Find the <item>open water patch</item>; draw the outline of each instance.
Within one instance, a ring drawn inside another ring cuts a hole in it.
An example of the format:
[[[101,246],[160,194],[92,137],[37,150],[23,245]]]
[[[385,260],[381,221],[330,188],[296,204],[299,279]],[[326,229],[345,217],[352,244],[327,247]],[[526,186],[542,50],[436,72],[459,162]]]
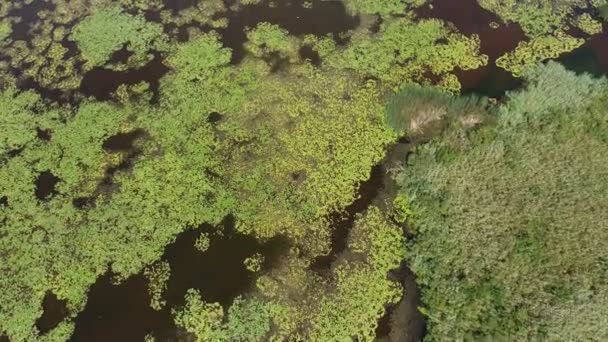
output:
[[[563,54],[555,60],[562,64],[568,69],[580,74],[583,73],[588,73],[598,77],[608,75],[608,25],[603,22],[603,29],[601,33],[587,37],[583,33],[579,32],[578,37],[587,38],[586,42],[578,48],[570,52]]]
[[[292,35],[297,35],[311,34],[319,36],[332,35],[338,42],[341,34],[358,27],[360,21],[359,17],[349,15],[341,1],[330,1],[314,0],[308,3],[302,0],[282,1],[273,2],[264,0],[257,4],[237,6],[236,10],[228,12],[229,26],[221,31],[223,44],[232,49],[232,63],[237,64],[245,57],[245,51],[243,45],[247,40],[246,33],[247,28],[254,28],[258,23],[267,22],[277,25],[287,30]]]
[[[206,302],[220,302],[226,309],[236,297],[247,292],[253,285],[257,275],[247,269],[244,263],[245,259],[259,253],[264,256],[262,271],[271,268],[288,246],[286,239],[279,237],[261,243],[251,236],[238,233],[234,227],[234,219],[229,216],[224,219],[221,228],[205,225],[195,229],[189,229],[179,234],[174,242],[167,247],[161,259],[169,263],[171,271],[163,297],[165,304],[160,310],[155,310],[150,306],[151,298],[148,289],[148,279],[141,273],[132,276],[119,284],[113,284],[113,275],[108,273],[100,277],[90,289],[87,303],[84,309],[76,318],[76,327],[71,342],[142,341],[148,335],[156,337],[158,341],[182,341],[192,339],[192,336],[174,324],[171,310],[179,308],[185,303],[184,296],[189,288],[195,289],[199,291]],[[209,246],[204,252],[196,248],[197,240],[204,234],[209,237]]]
[[[157,102],[160,96],[159,89],[161,78],[170,71],[170,68],[163,63],[163,59],[160,53],[155,53],[152,60],[142,67],[123,71],[112,70],[101,67],[97,67],[85,73],[80,86],[80,92],[88,96],[92,96],[98,100],[111,100],[114,92],[122,85],[134,85],[143,82],[147,82],[153,95],[151,102]]]
[[[54,329],[57,325],[67,317],[69,313],[67,306],[67,301],[63,300],[59,300],[55,294],[51,291],[47,291],[44,298],[43,303],[43,313],[39,319],[35,323],[36,328],[37,328],[41,335],[43,335]]]
[[[55,189],[56,184],[60,181],[60,179],[47,170],[39,174],[35,182],[35,194],[38,199],[42,201],[47,201],[58,193]]]
[[[476,0],[464,0],[460,1],[444,0],[435,0],[429,5],[421,7],[415,11],[419,18],[436,18],[451,23],[459,32],[468,36],[475,34],[480,37],[480,52],[488,56],[488,65],[472,70],[455,69],[455,74],[458,78],[462,86],[462,94],[473,94],[497,98],[502,97],[506,92],[520,87],[524,83],[507,71],[497,66],[495,62],[497,58],[515,49],[520,42],[529,40],[518,23],[505,23],[495,14],[481,7]]]

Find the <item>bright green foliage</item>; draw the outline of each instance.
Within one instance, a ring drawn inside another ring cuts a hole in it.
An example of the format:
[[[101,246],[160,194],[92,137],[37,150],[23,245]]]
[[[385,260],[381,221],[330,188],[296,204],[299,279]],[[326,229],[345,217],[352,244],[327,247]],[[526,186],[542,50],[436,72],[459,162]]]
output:
[[[68,318],[42,338],[34,328],[47,290],[66,300],[73,315],[83,309],[87,290],[100,275],[112,270],[120,279],[142,271],[150,280],[151,307],[162,308],[170,265],[159,261],[165,247],[186,227],[217,223],[229,213],[235,215],[238,230],[264,240],[282,233],[292,246],[272,269],[259,269],[264,259],[257,253],[244,261],[257,278],[255,290],[236,299],[225,312],[218,303],[206,303],[194,289],[188,292],[185,306],[175,311],[176,323],[205,341],[311,340],[315,341],[370,340],[386,304],[398,301],[403,289],[386,274],[399,266],[406,252],[401,229],[393,223],[413,223],[421,241],[409,255],[428,290],[425,295],[433,336],[454,337],[483,326],[481,335],[493,335],[496,320],[502,335],[539,337],[523,332],[527,316],[537,319],[547,337],[569,339],[578,328],[587,336],[604,334],[606,295],[595,276],[573,280],[562,274],[560,287],[545,289],[540,282],[551,283],[557,278],[549,260],[562,260],[541,243],[548,235],[550,246],[578,234],[559,226],[548,234],[537,221],[516,221],[520,212],[550,212],[538,206],[479,216],[492,196],[470,200],[476,206],[444,230],[445,214],[462,213],[462,200],[479,193],[463,191],[453,200],[409,193],[409,182],[423,186],[445,185],[452,194],[465,185],[483,184],[480,194],[507,183],[522,192],[515,204],[548,192],[569,225],[594,228],[595,221],[574,222],[575,212],[595,209],[582,194],[568,206],[558,202],[583,188],[602,204],[604,187],[586,184],[605,176],[600,141],[606,142],[601,82],[568,73],[551,64],[545,70],[525,72],[523,66],[575,45],[571,37],[543,35],[502,60],[528,77],[527,92],[509,94],[496,130],[472,131],[489,118],[484,100],[451,96],[461,90],[453,69],[474,69],[487,63],[487,57],[479,54],[479,37],[461,35],[439,20],[416,20],[407,12],[422,1],[346,1],[347,8],[362,15],[380,14],[383,20],[376,34],[367,25],[347,34],[350,43],[340,46],[328,35],[295,37],[275,24],[261,23],[246,31],[248,56],[238,65],[230,65],[231,55],[216,32],[201,33],[195,26],[225,27],[228,21],[218,15],[229,11],[222,0],[200,1],[180,11],[169,10],[163,1],[122,0],[126,13],[114,1],[54,0],[55,9],[40,11],[31,42],[7,42],[0,51],[2,74],[14,67],[44,87],[66,90],[78,88],[82,72],[96,66],[124,69],[143,65],[157,49],[172,71],[160,80],[159,102],[150,106],[151,91],[143,85],[122,85],[110,103],[78,98],[69,106],[44,104],[34,92],[21,92],[9,84],[0,95],[0,257],[0,329],[14,341],[66,341],[75,326]],[[412,169],[404,193],[359,215],[349,237],[348,247],[326,272],[314,272],[309,267],[314,257],[329,251],[332,218],[357,199],[357,188],[383,158],[387,146],[403,134],[415,142],[443,137],[420,150],[421,167]],[[579,278],[580,270],[605,267],[603,239],[577,238],[580,242],[562,250],[569,258],[565,264]],[[129,151],[110,151],[102,147],[111,136],[136,131],[141,133]],[[46,170],[59,178],[53,194],[37,200],[35,181]],[[308,45],[322,57],[320,67],[301,61],[297,50]],[[134,54],[126,65],[113,65],[107,61],[124,46]],[[188,42],[169,45],[163,30],[176,35],[189,26]],[[516,222],[504,230],[474,229],[490,220]],[[491,158],[495,146],[487,147],[494,136],[512,162]],[[492,258],[511,251],[520,274]],[[471,283],[462,291],[453,272],[466,267]],[[541,312],[552,290],[561,296],[546,314]],[[431,90],[411,85],[430,82],[429,73],[437,77],[439,88]],[[159,9],[161,24],[146,21],[142,14]],[[202,234],[195,247],[204,252],[212,242]],[[543,134],[515,140],[530,126]],[[80,50],[72,51],[61,42],[73,37]],[[531,178],[538,186],[527,189],[518,177]],[[574,311],[585,321],[577,325],[566,317]],[[531,293],[516,292],[529,276]],[[51,140],[37,139],[36,128],[48,132]],[[0,18],[14,7],[0,2]],[[552,16],[541,22],[543,33],[556,18]],[[386,101],[396,88],[401,90],[384,111]],[[271,73],[272,66],[287,60],[280,72]],[[455,236],[468,243],[469,234],[472,242],[460,246],[451,239]],[[475,234],[480,230],[492,236],[489,242]],[[551,173],[554,167],[560,167],[554,178],[538,176]],[[555,156],[557,147],[565,158],[561,165]],[[11,31],[0,26],[0,40]],[[448,181],[455,175],[471,182]],[[522,316],[512,320],[510,309]],[[564,168],[572,160],[577,169]],[[574,142],[570,134],[585,137]],[[470,224],[467,214],[479,219]],[[574,249],[586,254],[577,259]],[[569,134],[552,134],[560,128]]]
[[[78,45],[89,68],[102,65],[108,62],[113,53],[126,46],[134,54],[130,57],[129,66],[135,66],[142,65],[150,59],[148,53],[152,50],[165,50],[166,38],[160,25],[146,21],[143,17],[134,16],[124,13],[118,7],[98,11],[82,20],[74,29],[71,37]]]
[[[327,236],[327,227],[321,220],[332,211],[340,210],[354,200],[356,187],[358,183],[368,178],[372,166],[382,158],[384,146],[394,138],[386,129],[383,122],[379,90],[374,82],[362,83],[344,73],[329,74],[320,72],[307,64],[292,69],[290,75],[269,76],[254,94],[243,113],[229,118],[225,126],[237,141],[249,141],[246,148],[235,150],[234,164],[226,169],[237,182],[240,203],[237,214],[241,229],[263,237],[269,237],[281,232],[299,240],[306,234],[320,234],[324,240]],[[269,145],[274,146],[272,151],[267,150]]]
[[[0,108],[2,108],[2,115],[0,115],[0,127],[3,127],[0,131],[0,157],[12,150],[17,150],[36,139],[36,117],[32,110],[39,106],[39,96],[32,92],[18,93],[14,87],[10,87],[0,93]]]
[[[608,314],[605,258],[608,247],[608,212],[602,204],[608,201],[606,95],[606,81],[576,76],[557,65],[551,64],[527,75],[529,89],[511,95],[495,126],[482,129],[468,137],[470,144],[455,148],[444,137],[419,148],[399,180],[416,214],[415,228],[416,238],[408,257],[410,264],[423,288],[423,299],[429,319],[429,340],[463,339],[520,340],[569,340],[586,337],[602,340],[608,338]],[[451,150],[447,159],[445,149]]]
[[[228,18],[221,16],[227,11],[226,4],[221,0],[209,0],[205,1],[189,2],[190,6],[182,9],[176,13],[171,9],[166,9],[161,11],[160,14],[162,22],[166,25],[175,25],[174,33],[178,33],[177,27],[188,26],[192,28],[189,32],[198,32],[197,26],[198,27],[210,26],[214,28],[219,28],[226,27],[228,22]],[[165,5],[169,3],[163,1]]]
[[[8,38],[2,44],[0,51],[3,61],[0,65],[1,72],[9,72],[9,66],[23,72],[22,78],[26,77],[35,80],[40,86],[52,89],[71,90],[79,87],[81,77],[79,68],[80,54],[76,51],[67,49],[61,42],[65,40],[70,32],[65,28],[71,26],[74,22],[87,15],[89,11],[95,8],[94,4],[87,0],[53,0],[53,10],[39,10],[36,18],[27,23],[34,32],[27,42],[23,40],[12,41]],[[3,2],[0,6],[0,16],[4,16],[27,2],[20,1]],[[13,23],[13,27],[4,28],[5,32],[14,31],[14,20],[4,18],[4,26],[9,22]]]
[[[244,260],[244,264],[247,270],[254,273],[260,271],[263,263],[264,261],[264,257],[261,253],[257,253],[249,257]]]
[[[167,286],[167,281],[169,280],[171,271],[169,263],[165,261],[161,261],[154,264],[144,270],[144,274],[148,279],[148,289],[151,299],[150,306],[156,310],[161,310],[167,302],[162,298]]]
[[[359,31],[351,38],[352,42],[346,49],[330,57],[328,63],[335,68],[352,70],[360,74],[377,78],[384,82],[389,87],[396,88],[410,80],[418,80],[423,81],[425,72],[429,71],[437,75],[442,75],[451,71],[458,67],[464,70],[475,69],[487,64],[487,56],[479,54],[479,38],[475,35],[468,37],[453,32],[445,26],[443,22],[434,19],[417,21],[407,18],[400,18],[387,21],[376,36],[366,31]]]
[[[184,307],[174,312],[176,324],[193,333],[199,342],[210,341],[260,341],[271,330],[271,319],[275,305],[264,303],[256,299],[248,299],[236,298],[225,316],[221,306],[217,303],[206,303],[195,290],[189,290],[186,296],[186,303]]]
[[[529,42],[520,42],[515,50],[500,57],[496,60],[496,64],[506,70],[511,72],[515,77],[521,77],[526,69],[531,67],[544,60],[552,58],[556,58],[563,53],[568,52],[580,46],[584,43],[583,39],[573,37],[561,32],[558,32],[554,35],[540,36],[535,38]]]
[[[290,36],[288,31],[279,27],[280,26],[264,22],[259,24],[253,29],[247,32],[248,41],[245,45],[248,51],[255,56],[259,58],[269,58],[275,55],[280,58],[284,58],[293,63],[298,60],[299,56],[298,54],[299,44],[298,39],[292,36]]]
[[[185,297],[186,301],[184,308],[174,312],[175,322],[177,325],[196,335],[199,341],[217,341],[217,332],[220,328],[224,314],[221,305],[217,303],[208,303],[202,300],[199,293],[195,290],[189,289]]]
[[[506,22],[515,22],[521,25],[522,28],[528,37],[533,38],[554,33],[567,28],[567,21],[569,17],[575,14],[575,8],[588,6],[587,1],[583,0],[571,0],[561,1],[541,0],[537,1],[499,0],[478,0],[479,4],[486,9],[496,13]],[[591,1],[592,6],[597,6],[597,1]]]
[[[410,201],[407,197],[407,195],[402,192],[396,196],[393,202],[393,213],[392,218],[398,223],[403,224],[407,222],[412,222],[413,220],[414,213],[411,207]]]
[[[366,214],[358,219],[351,233],[348,246],[351,253],[364,256],[365,262],[345,260],[338,263],[334,270],[334,279],[333,288],[319,299],[319,303],[312,316],[309,338],[315,341],[342,341],[354,338],[360,341],[373,341],[375,337],[375,332],[377,321],[384,313],[384,304],[389,303],[395,303],[400,299],[401,289],[397,283],[387,278],[388,270],[398,268],[405,252],[405,245],[399,228],[388,222],[378,208],[371,207]]]
[[[360,14],[379,14],[383,16],[398,14],[403,14],[412,7],[418,7],[426,3],[426,0],[348,0],[344,2],[349,11]]]
[[[589,13],[583,13],[582,15],[578,16],[574,22],[574,24],[578,27],[584,32],[590,35],[598,34],[602,32],[603,28],[602,23],[592,18]]]
[[[200,234],[200,235],[196,240],[194,245],[197,250],[201,252],[205,252],[210,246],[210,240],[209,235],[205,232],[204,232]]]
[[[12,28],[10,22],[6,20],[0,20],[0,42],[4,40],[9,37],[12,31]]]

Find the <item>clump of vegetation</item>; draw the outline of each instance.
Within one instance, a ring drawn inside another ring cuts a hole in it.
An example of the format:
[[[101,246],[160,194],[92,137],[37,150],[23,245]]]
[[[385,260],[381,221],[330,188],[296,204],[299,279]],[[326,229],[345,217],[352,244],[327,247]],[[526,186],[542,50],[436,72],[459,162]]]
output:
[[[421,6],[427,2],[427,0],[384,0],[380,1],[360,0],[346,0],[345,4],[349,11],[353,13],[366,15],[373,14],[377,14],[384,16],[399,14],[404,14],[412,8]]]
[[[259,58],[270,58],[273,56],[286,59],[292,63],[298,60],[299,41],[294,37],[290,36],[288,31],[279,27],[280,26],[264,22],[259,24],[253,29],[247,32],[248,41],[245,45],[248,51],[255,56]]]
[[[169,280],[171,271],[169,263],[164,260],[144,269],[144,274],[148,280],[148,289],[151,299],[150,305],[154,310],[161,310],[166,305],[166,301],[163,299],[163,295],[167,287],[167,281]]]
[[[367,31],[357,31],[351,38],[351,43],[344,50],[327,57],[327,63],[333,67],[340,69],[352,70],[357,73],[376,78],[395,90],[409,80],[414,80],[424,83],[429,81],[425,79],[425,73],[430,72],[441,77],[451,72],[456,68],[466,70],[478,68],[487,64],[487,56],[479,53],[479,39],[477,35],[469,37],[454,32],[441,21],[434,19],[417,21],[406,17],[389,20],[383,24],[377,34],[371,34]],[[447,85],[452,89],[458,88],[453,78],[449,78]]]
[[[166,49],[167,40],[161,25],[149,22],[142,17],[132,16],[123,12],[120,8],[115,7],[97,11],[84,19],[75,26],[71,37],[78,45],[87,64],[87,68],[103,65],[110,60],[113,53],[125,47],[133,54],[129,58],[129,67],[140,66],[151,59],[149,54],[151,50],[161,51]]]
[[[472,120],[482,124],[486,119],[486,109],[488,105],[486,100],[475,96],[465,97],[456,97],[437,88],[422,87],[413,83],[404,87],[389,99],[385,113],[388,125],[392,128],[397,135],[408,138],[412,142],[426,141],[441,134],[449,126],[468,126],[462,119]]]
[[[520,1],[510,0],[506,1],[496,0],[478,0],[479,4],[486,9],[496,13],[506,22],[514,22],[520,25],[528,37],[532,39],[542,36],[566,30],[569,19],[573,16],[578,15],[578,9],[590,6],[597,8],[605,0],[593,0],[589,2],[584,0],[554,1],[547,0],[533,1]]]
[[[559,32],[554,35],[542,36],[536,37],[529,42],[520,42],[515,50],[500,57],[496,60],[496,64],[504,69],[510,71],[515,77],[521,77],[526,69],[536,65],[537,63],[547,59],[556,58],[563,53],[568,52],[580,46],[584,43],[583,39],[573,37],[561,32]]]
[[[459,336],[475,339],[544,339],[567,340],[583,336],[608,337],[605,321],[608,288],[605,283],[606,269],[599,260],[605,259],[607,211],[597,206],[606,201],[608,174],[603,166],[607,164],[605,106],[607,80],[574,75],[555,63],[525,74],[529,87],[525,90],[510,94],[494,125],[476,131],[467,138],[471,143],[464,148],[454,148],[443,138],[438,138],[428,145],[419,148],[398,180],[416,216],[413,228],[417,236],[407,257],[423,288],[423,300],[429,321],[429,340],[441,340]],[[565,312],[582,314],[572,316]]]
[[[574,24],[584,32],[590,35],[598,34],[602,32],[603,28],[602,22],[596,20],[588,13],[584,13],[579,16],[574,20]]]
[[[194,246],[198,251],[203,252],[207,251],[210,246],[211,242],[210,238],[208,233],[203,232],[200,235],[196,240]]]
[[[261,253],[257,253],[249,257],[244,260],[244,264],[247,270],[254,273],[259,272],[261,269],[264,261],[264,257]]]

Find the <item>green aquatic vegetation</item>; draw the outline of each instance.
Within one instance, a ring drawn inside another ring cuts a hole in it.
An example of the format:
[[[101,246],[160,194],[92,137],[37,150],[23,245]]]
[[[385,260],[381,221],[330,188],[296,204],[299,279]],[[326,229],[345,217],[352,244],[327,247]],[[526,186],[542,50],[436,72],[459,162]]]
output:
[[[254,273],[260,271],[264,261],[264,257],[261,253],[257,253],[249,257],[244,260],[244,264],[247,270],[248,270]]]
[[[248,41],[245,44],[246,49],[253,55],[259,58],[270,58],[273,56],[286,59],[292,63],[299,59],[298,51],[300,46],[298,39],[289,35],[288,31],[276,25],[264,22],[247,32],[247,37]]]
[[[371,207],[364,215],[358,218],[348,240],[348,253],[354,253],[352,260],[348,260],[348,255],[344,261],[339,261],[333,270],[334,279],[331,290],[322,294],[318,305],[313,311],[310,324],[309,339],[314,340],[332,341],[341,340],[356,339],[362,341],[375,341],[375,332],[377,321],[384,313],[384,305],[390,303],[396,303],[401,295],[401,287],[397,282],[388,279],[387,274],[391,269],[398,268],[405,254],[405,243],[400,229],[388,221],[382,212],[376,207]],[[358,256],[362,256],[364,261],[356,261]]]
[[[110,8],[97,11],[84,19],[76,25],[70,37],[77,43],[83,57],[87,61],[86,68],[90,68],[103,65],[110,60],[112,54],[126,46],[133,54],[129,59],[128,65],[132,67],[142,65],[151,59],[149,54],[153,50],[165,50],[167,46],[167,41],[161,25],[146,21],[143,17],[130,15],[124,12],[119,8]]]
[[[596,20],[588,13],[584,13],[573,20],[573,24],[580,28],[584,32],[590,35],[598,34],[602,32],[603,28],[602,22]]]
[[[85,16],[98,7],[99,2],[91,3],[85,0],[55,0],[52,7],[40,10],[35,19],[25,24],[27,31],[26,41],[22,40],[13,41],[5,40],[6,45],[0,51],[0,55],[7,59],[7,63],[1,67],[3,72],[8,72],[10,67],[21,71],[25,74],[20,78],[29,78],[45,88],[61,90],[72,90],[78,88],[82,75],[82,71],[80,67],[81,58],[79,52],[72,49],[65,42],[74,22]],[[12,26],[11,31],[21,18],[10,20]],[[9,2],[15,9],[23,4],[19,2]],[[8,7],[6,12],[10,12]]]
[[[410,84],[405,86],[397,93],[390,98],[387,104],[385,114],[387,123],[398,136],[405,136],[414,140],[423,140],[428,139],[442,132],[447,123],[447,119],[455,112],[463,111],[464,108],[469,107],[467,100],[455,97],[448,93],[438,88],[424,87],[414,84]]]
[[[581,0],[557,1],[544,0],[536,1],[498,0],[478,0],[479,4],[484,8],[497,14],[506,22],[515,22],[520,25],[528,37],[533,39],[537,37],[557,32],[567,28],[568,18],[574,14],[576,8],[583,8],[588,6],[587,1]],[[596,6],[593,2],[591,6]]]
[[[379,1],[371,0],[345,0],[345,5],[350,12],[367,15],[370,14],[377,14],[384,16],[399,14],[404,14],[412,8],[421,6],[427,2],[427,0],[383,0]]]
[[[387,86],[396,90],[400,86],[408,81],[425,81],[425,73],[430,72],[436,75],[441,76],[459,68],[464,70],[475,69],[487,64],[487,56],[479,54],[479,38],[475,35],[469,37],[453,32],[439,20],[434,19],[417,21],[407,18],[399,18],[390,20],[383,24],[378,34],[371,34],[366,31],[358,31],[351,38],[351,44],[342,50],[338,50],[328,58],[328,64],[334,68],[352,70],[356,73],[377,78]],[[447,85],[453,88],[454,82],[448,81]]]
[[[454,148],[444,136],[418,148],[398,180],[417,217],[413,226],[416,237],[407,258],[422,287],[425,311],[429,320],[429,340],[462,339],[557,340],[589,336],[605,339],[608,335],[605,322],[608,287],[605,282],[606,269],[601,262],[606,250],[606,210],[597,206],[607,200],[608,188],[605,109],[607,84],[605,79],[594,79],[587,75],[577,76],[555,63],[525,74],[528,84],[527,89],[509,94],[506,104],[496,118],[496,124],[470,133],[466,147]],[[451,158],[441,157],[446,149],[450,150]]]
[[[210,246],[210,241],[209,234],[205,232],[204,232],[200,234],[200,235],[196,240],[194,246],[198,251],[203,252],[207,251]]]
[[[327,227],[323,220],[331,211],[340,210],[354,200],[356,187],[358,183],[368,178],[372,166],[382,158],[384,147],[394,138],[385,128],[382,116],[381,95],[375,82],[355,82],[349,74],[339,73],[327,75],[306,64],[293,69],[289,75],[274,75],[267,78],[246,104],[243,114],[227,118],[226,127],[239,127],[234,139],[248,140],[248,136],[258,137],[248,145],[252,148],[236,154],[234,162],[226,171],[233,179],[240,180],[236,192],[241,194],[237,216],[240,229],[264,237],[270,237],[280,232],[287,234],[298,241],[308,234],[321,234],[322,239],[327,239]],[[275,146],[275,150],[269,159],[267,144]]]
[[[185,297],[186,303],[183,308],[174,311],[174,318],[176,325],[183,327],[186,330],[196,335],[199,341],[206,341],[217,340],[217,330],[221,330],[221,325],[224,314],[220,303],[208,303],[203,300],[195,289],[189,289]]]
[[[30,143],[34,142],[36,138],[36,130],[37,124],[34,110],[41,105],[39,96],[32,92],[27,92],[19,93],[17,89],[12,85],[0,92],[0,108],[2,108],[2,115],[0,115],[0,125],[3,129],[0,132],[0,156],[5,156],[8,152],[18,150]]]
[[[197,341],[260,341],[271,331],[272,314],[277,314],[276,305],[263,302],[255,298],[248,299],[236,298],[225,314],[218,303],[208,303],[201,299],[200,295],[195,290],[189,290],[186,296],[186,305],[178,310],[174,311],[174,318],[177,325],[182,327],[196,336]]]
[[[166,301],[163,298],[163,294],[167,287],[167,283],[170,277],[171,270],[168,262],[164,261],[160,261],[148,267],[143,271],[148,280],[148,291],[151,298],[150,306],[156,310],[160,310],[166,305]]]
[[[517,77],[521,77],[526,69],[531,67],[544,60],[558,57],[563,53],[568,52],[580,46],[584,43],[584,39],[573,37],[562,32],[558,32],[554,35],[540,36],[536,37],[528,42],[520,42],[515,50],[507,53],[496,60],[496,64],[500,67],[510,72]]]
[[[196,27],[210,26],[214,28],[222,28],[227,26],[228,21],[224,16],[227,9],[225,3],[221,0],[210,0],[206,1],[199,1],[186,8],[182,9],[176,13],[176,12],[170,9],[165,9],[160,12],[160,16],[164,25],[174,25],[177,27],[189,26]],[[176,28],[174,32],[177,36],[178,29]]]
[[[12,31],[11,23],[7,20],[0,20],[0,41],[4,41],[5,39],[9,37]]]

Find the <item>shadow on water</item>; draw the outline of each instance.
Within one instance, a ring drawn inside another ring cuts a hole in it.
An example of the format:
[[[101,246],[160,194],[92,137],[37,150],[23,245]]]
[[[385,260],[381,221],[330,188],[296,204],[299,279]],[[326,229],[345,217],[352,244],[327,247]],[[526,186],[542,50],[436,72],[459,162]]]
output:
[[[567,68],[577,73],[588,73],[598,77],[608,75],[608,25],[604,23],[602,33],[601,33],[588,37],[587,41],[580,47],[568,53],[563,54],[556,60],[562,64]],[[575,36],[580,36],[584,37],[584,33],[579,33]]]
[[[112,136],[108,138],[103,142],[102,147],[105,150],[109,152],[127,152],[133,149],[133,145],[135,141],[145,135],[145,131],[142,129],[137,129],[132,131],[124,133],[120,133]]]
[[[328,270],[333,262],[347,248],[348,236],[355,222],[356,215],[364,212],[371,204],[383,188],[383,170],[382,165],[375,165],[371,171],[370,178],[360,184],[358,192],[358,198],[345,208],[344,213],[335,213],[331,215],[330,220],[333,230],[331,240],[331,249],[327,255],[317,257],[310,267],[313,271],[322,272]]]
[[[378,340],[382,341],[415,342],[422,341],[426,333],[426,322],[424,317],[418,308],[421,304],[420,296],[420,292],[416,283],[416,277],[406,264],[402,263],[401,267],[397,271],[391,272],[390,277],[400,282],[404,289],[402,299],[398,303],[387,308],[385,314],[379,321],[376,331],[376,336]]]
[[[313,34],[320,36],[328,34],[332,34],[337,41],[340,34],[355,28],[359,23],[359,18],[348,15],[342,1],[334,1],[312,0],[312,6],[305,6],[303,0],[282,1],[272,2],[265,0],[258,4],[241,6],[236,10],[228,13],[229,23],[228,27],[222,31],[223,44],[233,50],[232,63],[237,64],[243,59],[245,52],[243,45],[246,41],[246,28],[254,28],[259,22],[269,22],[278,25],[287,30],[293,35]]]
[[[466,35],[477,34],[480,39],[480,52],[488,56],[488,65],[474,70],[463,70],[457,69],[455,73],[462,85],[462,94],[469,94],[473,93],[490,97],[500,97],[507,91],[520,87],[522,83],[520,79],[515,78],[509,72],[495,65],[496,59],[502,55],[515,49],[520,42],[528,40],[525,34],[519,25],[515,23],[506,24],[495,14],[482,8],[476,0],[464,0],[460,1],[446,0],[436,0],[432,2],[432,7],[425,6],[417,10],[417,15],[421,18],[437,18],[452,23],[458,31]],[[492,23],[500,24],[498,28],[491,28]]]
[[[170,264],[171,272],[163,297],[166,301],[164,308],[158,311],[151,308],[147,279],[141,274],[133,275],[121,284],[113,285],[110,273],[100,277],[90,290],[88,300],[84,310],[76,317],[76,328],[71,340],[75,342],[86,341],[143,341],[146,334],[152,334],[159,341],[183,341],[189,335],[174,325],[171,310],[184,304],[184,295],[189,288],[198,289],[205,301],[221,303],[224,307],[228,307],[234,298],[250,289],[255,279],[255,275],[246,269],[243,261],[257,252],[265,256],[263,269],[267,269],[273,265],[287,246],[285,239],[276,237],[262,244],[250,236],[240,234],[234,230],[234,219],[229,216],[224,220],[222,233],[210,233],[216,230],[208,225],[197,229],[189,229],[178,236],[175,242],[166,248],[163,258]],[[195,248],[195,242],[203,232],[209,233],[211,242],[207,251],[201,252]]]
[[[59,300],[53,292],[47,291],[43,301],[43,313],[41,317],[36,321],[35,325],[42,336],[47,333],[53,329],[62,321],[66,318],[69,313],[67,307],[67,302],[64,300]]]
[[[80,90],[83,94],[94,97],[98,100],[110,100],[113,93],[117,90],[120,85],[133,85],[142,82],[148,83],[153,94],[151,102],[156,103],[159,98],[159,88],[160,78],[170,71],[170,68],[163,63],[163,59],[159,53],[155,53],[154,58],[143,67],[136,69],[131,69],[124,71],[118,71],[97,67],[89,71],[85,74],[81,83]]]

